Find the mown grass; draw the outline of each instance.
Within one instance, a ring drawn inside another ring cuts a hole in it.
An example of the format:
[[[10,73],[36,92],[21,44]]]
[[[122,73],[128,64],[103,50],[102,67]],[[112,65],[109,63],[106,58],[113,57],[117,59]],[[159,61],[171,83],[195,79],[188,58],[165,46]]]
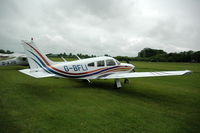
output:
[[[0,133],[34,133],[38,132],[43,133],[63,133],[108,132],[123,133],[127,132],[132,133],[176,133],[186,133],[191,132],[195,133],[199,132],[200,127],[200,64],[182,63],[160,63],[138,62],[133,62],[136,67],[136,71],[180,70],[188,69],[194,71],[190,75],[170,77],[140,78],[130,79],[130,83],[127,85],[123,85],[123,89],[117,90],[113,89],[113,80],[95,80],[90,84],[78,80],[51,78],[36,79],[23,74],[16,71],[26,67],[18,66],[0,67]]]

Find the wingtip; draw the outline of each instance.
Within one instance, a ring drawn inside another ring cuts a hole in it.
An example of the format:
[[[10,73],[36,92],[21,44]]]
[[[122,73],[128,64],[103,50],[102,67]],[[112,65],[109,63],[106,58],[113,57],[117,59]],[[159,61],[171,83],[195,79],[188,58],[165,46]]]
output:
[[[189,74],[193,73],[192,72],[191,70],[185,70],[185,71],[184,75]]]

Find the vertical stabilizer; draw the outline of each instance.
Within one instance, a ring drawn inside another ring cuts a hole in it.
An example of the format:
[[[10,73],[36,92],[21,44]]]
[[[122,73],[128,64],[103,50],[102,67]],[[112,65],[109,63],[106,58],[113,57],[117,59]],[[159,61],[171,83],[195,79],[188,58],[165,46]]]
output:
[[[55,63],[53,62],[52,61],[48,59],[49,58],[38,49],[33,41],[33,40],[32,38],[30,42],[24,41],[22,41],[22,44],[25,50],[25,53],[27,57],[30,67],[30,70],[33,71],[38,71],[40,69],[46,69],[48,65],[49,66],[53,64]]]

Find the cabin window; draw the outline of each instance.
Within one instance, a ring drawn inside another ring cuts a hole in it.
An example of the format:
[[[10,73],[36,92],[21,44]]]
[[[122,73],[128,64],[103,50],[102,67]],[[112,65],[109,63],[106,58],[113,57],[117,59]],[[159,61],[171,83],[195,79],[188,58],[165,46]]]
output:
[[[94,67],[95,66],[94,62],[90,63],[87,65],[90,67]]]
[[[102,61],[97,61],[97,67],[100,67],[105,66],[104,60],[100,60]]]
[[[110,60],[106,60],[106,65],[108,66],[112,66],[116,65],[116,64],[113,59],[108,59]]]

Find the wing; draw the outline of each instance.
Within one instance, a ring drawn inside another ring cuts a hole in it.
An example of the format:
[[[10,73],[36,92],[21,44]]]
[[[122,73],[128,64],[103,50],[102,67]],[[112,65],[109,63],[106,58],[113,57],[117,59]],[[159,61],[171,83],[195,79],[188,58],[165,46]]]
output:
[[[185,70],[183,71],[168,71],[152,72],[140,72],[124,73],[118,73],[107,75],[101,76],[97,78],[100,79],[112,79],[127,78],[132,78],[147,77],[152,77],[165,76],[169,76],[184,75],[192,72],[189,70]]]
[[[56,76],[54,74],[50,74],[46,72],[41,71],[35,72],[31,72],[30,69],[24,69],[22,70],[18,70],[21,72],[27,75],[37,78],[51,77],[52,77]]]

